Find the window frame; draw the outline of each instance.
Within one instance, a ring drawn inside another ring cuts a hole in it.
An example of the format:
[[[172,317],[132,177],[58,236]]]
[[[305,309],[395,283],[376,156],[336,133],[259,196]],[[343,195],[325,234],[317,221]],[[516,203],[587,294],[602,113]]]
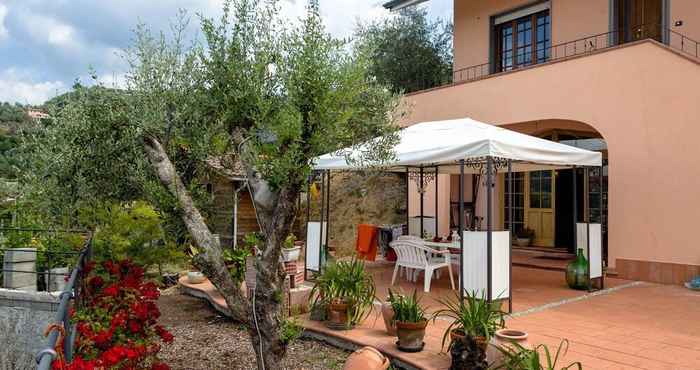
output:
[[[551,56],[551,43],[552,39],[551,28],[551,13],[549,8],[543,10],[539,10],[527,15],[500,23],[496,24],[494,19],[497,17],[492,17],[492,37],[494,40],[493,64],[494,72],[503,72],[537,64],[547,62]],[[520,46],[518,40],[519,33],[518,28],[519,24],[529,21],[529,29],[522,30],[525,32],[530,31],[530,39],[525,46]],[[503,33],[507,29],[511,29],[511,45],[506,50]],[[525,53],[518,54],[518,48],[529,48]],[[543,31],[540,38],[538,27],[543,26]],[[510,57],[504,58],[504,53],[510,52]],[[510,60],[510,66],[503,60]],[[540,25],[539,21],[540,19],[545,19]],[[520,58],[522,62],[517,62]],[[517,10],[511,12],[517,12]]]

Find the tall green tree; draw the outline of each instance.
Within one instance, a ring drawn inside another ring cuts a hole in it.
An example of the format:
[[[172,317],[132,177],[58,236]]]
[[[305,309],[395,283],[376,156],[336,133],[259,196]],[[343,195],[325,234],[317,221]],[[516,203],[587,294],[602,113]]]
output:
[[[135,43],[126,54],[131,66],[125,91],[78,87],[44,134],[35,138],[29,156],[32,165],[26,175],[32,195],[58,216],[71,217],[82,210],[109,202],[145,199],[157,205],[159,212],[177,217],[201,252],[192,259],[223,295],[234,319],[247,323],[260,369],[277,367],[287,348],[280,335],[284,274],[279,262],[282,247],[294,221],[298,199],[317,156],[380,136],[371,152],[366,152],[359,161],[377,163],[391,158],[391,148],[396,140],[395,112],[399,112],[398,97],[370,76],[367,55],[349,53],[345,44],[330,37],[323,27],[315,0],[309,3],[307,15],[296,26],[279,17],[277,2],[258,0],[227,0],[220,20],[201,18],[203,45],[187,45],[185,16],[181,16],[171,39],[150,33],[144,25],[136,30]],[[253,301],[248,300],[224,264],[221,246],[206,223],[198,180],[206,167],[205,161],[212,156],[232,156],[243,165],[264,238],[256,257],[257,283]]]
[[[438,86],[451,82],[453,62],[452,42],[453,28],[452,24],[442,20],[430,21],[426,9],[415,7],[410,7],[402,10],[396,15],[367,24],[359,24],[355,33],[355,47],[358,52],[367,54],[370,64],[370,73],[381,83],[392,87],[395,93],[408,93]]]

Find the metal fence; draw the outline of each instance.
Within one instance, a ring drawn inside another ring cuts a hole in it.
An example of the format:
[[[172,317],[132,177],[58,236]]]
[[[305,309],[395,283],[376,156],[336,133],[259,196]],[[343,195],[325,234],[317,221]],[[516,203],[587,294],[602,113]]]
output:
[[[36,358],[38,369],[45,370],[51,369],[52,362],[60,355],[70,362],[73,352],[73,347],[76,337],[75,326],[70,322],[69,310],[71,306],[75,308],[80,306],[81,289],[84,269],[92,257],[92,234],[81,230],[55,230],[4,228],[0,228],[0,237],[3,244],[20,243],[22,238],[12,239],[14,235],[22,235],[25,240],[30,240],[27,245],[14,245],[15,248],[0,247],[0,255],[4,256],[6,251],[25,251],[30,247],[33,254],[36,249],[37,267],[34,271],[6,268],[9,264],[3,263],[3,275],[12,273],[31,274],[37,274],[37,287],[41,290],[48,290],[40,288],[50,288],[52,275],[64,276],[65,284],[59,296],[58,308],[55,314],[54,322],[50,324],[51,329],[44,347],[37,354]],[[82,241],[78,251],[53,251],[49,249],[41,250],[34,248],[40,243],[39,238],[45,241],[52,239],[45,236],[68,235],[78,235]],[[68,263],[71,272],[57,273],[51,271],[53,267],[57,266],[57,260],[62,268]],[[64,338],[62,348],[56,348],[60,337]]]
[[[559,44],[539,48],[532,44],[527,52],[515,52],[505,60],[497,59],[489,62],[453,70],[453,79],[451,84],[455,84],[479,80],[495,74],[510,72],[540,64],[588,54],[598,51],[608,49],[626,43],[647,39],[654,39],[675,50],[696,58],[700,58],[700,42],[686,36],[673,30],[656,25],[641,25],[630,29],[620,29],[594,35]]]

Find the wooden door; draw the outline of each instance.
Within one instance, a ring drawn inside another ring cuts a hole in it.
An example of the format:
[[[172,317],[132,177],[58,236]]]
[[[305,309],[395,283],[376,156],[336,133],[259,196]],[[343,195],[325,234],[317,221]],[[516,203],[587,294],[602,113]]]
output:
[[[553,176],[553,171],[535,171],[528,174],[528,180],[527,223],[528,227],[535,231],[535,236],[533,244],[537,246],[554,246],[555,224],[555,215],[554,211],[555,207],[554,188],[555,184]]]
[[[618,23],[623,32],[621,34],[621,42],[630,42],[639,40],[649,38],[662,42],[662,35],[663,9],[662,0],[619,0],[618,13]]]

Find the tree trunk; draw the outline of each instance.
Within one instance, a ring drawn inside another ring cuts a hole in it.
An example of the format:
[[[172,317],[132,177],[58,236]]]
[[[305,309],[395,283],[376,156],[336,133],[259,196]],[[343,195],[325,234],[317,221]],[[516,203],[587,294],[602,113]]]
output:
[[[255,205],[257,218],[265,238],[265,244],[256,260],[257,274],[257,282],[254,296],[253,313],[250,318],[250,334],[256,355],[259,370],[279,368],[282,359],[286,353],[287,345],[280,340],[280,324],[282,320],[282,310],[285,299],[284,295],[285,273],[280,260],[283,244],[290,233],[296,214],[297,199],[301,185],[290,185],[284,188],[274,191],[270,189],[266,181],[259,178],[249,166],[246,171],[251,196]]]
[[[210,231],[204,220],[163,147],[157,139],[152,137],[146,137],[144,141],[144,148],[149,161],[162,185],[176,198],[182,212],[181,217],[195,243],[202,251],[193,258],[194,265],[204,273],[223,296],[227,303],[232,316],[237,321],[246,322],[249,316],[249,306],[240,288],[234,281],[224,263],[222,251],[220,244]]]

